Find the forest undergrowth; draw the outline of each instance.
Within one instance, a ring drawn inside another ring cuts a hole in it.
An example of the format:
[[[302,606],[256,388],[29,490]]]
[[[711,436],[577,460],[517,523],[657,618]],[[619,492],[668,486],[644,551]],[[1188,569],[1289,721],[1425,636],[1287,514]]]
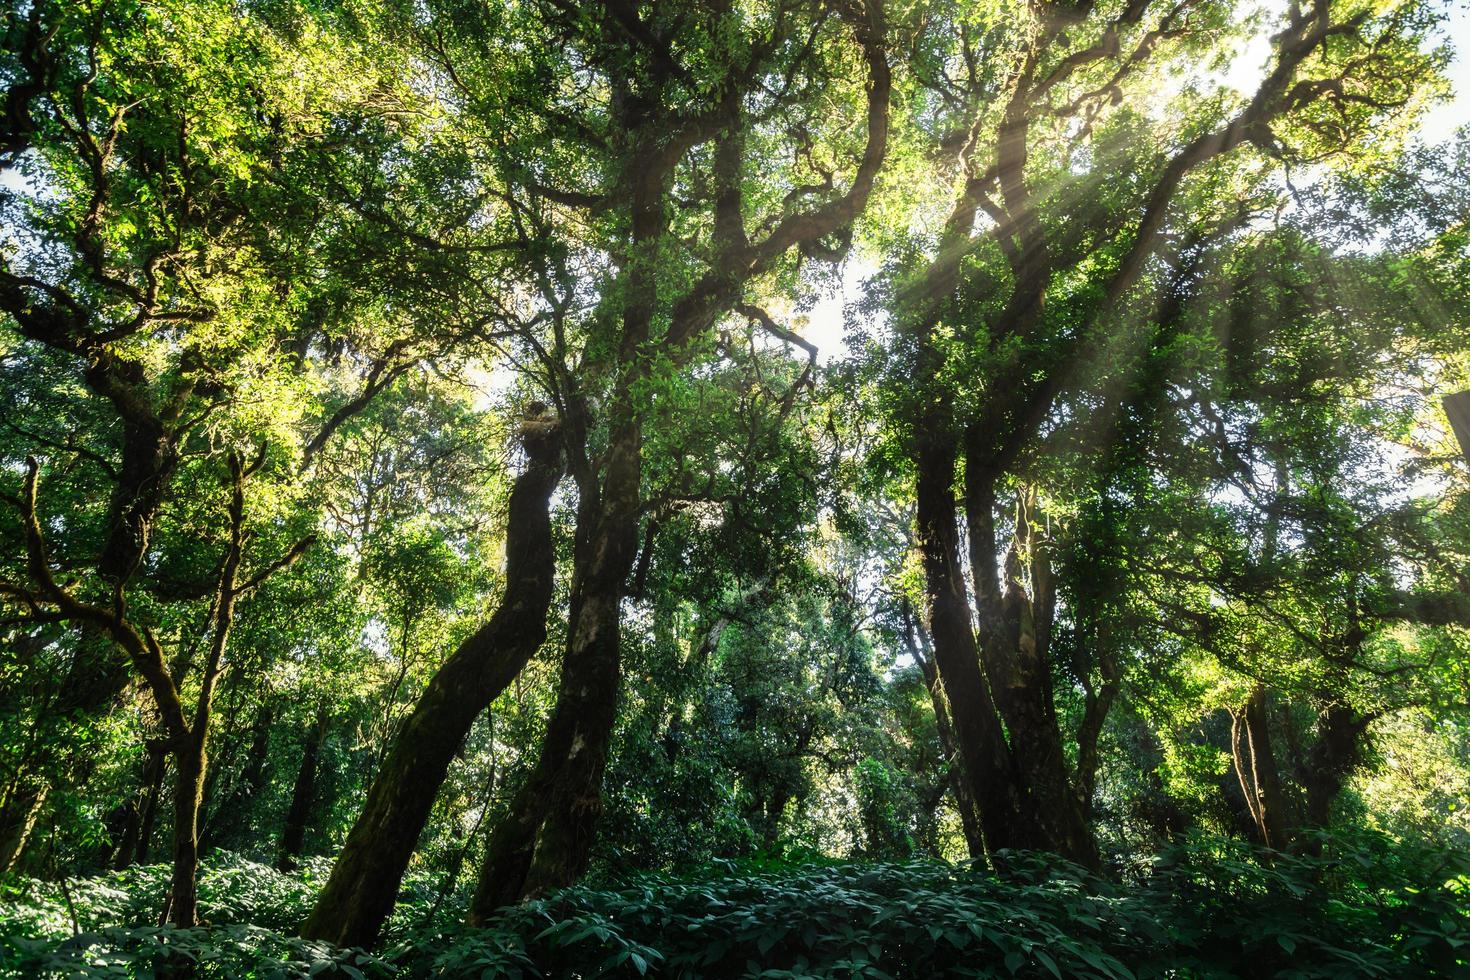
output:
[[[153,924],[167,892],[169,868],[161,863],[64,883],[12,878],[0,916],[0,977],[142,978],[185,973],[201,978],[617,977],[906,978],[936,977],[1265,977],[1304,978],[1453,976],[1466,968],[1470,941],[1470,858],[1458,851],[1409,847],[1378,835],[1320,837],[1298,854],[1271,854],[1231,840],[1195,835],[1142,866],[1100,877],[1050,856],[1012,851],[992,866],[923,861],[724,860],[684,874],[652,874],[588,882],[502,911],[481,929],[462,926],[466,896],[444,898],[430,877],[410,877],[378,953],[339,949],[294,935],[311,908],[330,862],[315,859],[290,875],[226,852],[205,861],[200,880],[202,926],[181,929]]]

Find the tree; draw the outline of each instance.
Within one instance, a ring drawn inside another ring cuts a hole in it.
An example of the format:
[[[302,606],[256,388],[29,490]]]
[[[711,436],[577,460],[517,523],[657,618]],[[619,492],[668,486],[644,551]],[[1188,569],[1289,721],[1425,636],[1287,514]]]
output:
[[[474,721],[513,680],[544,641],[555,580],[549,500],[563,474],[559,429],[555,420],[533,415],[524,422],[523,441],[528,464],[511,491],[506,518],[506,587],[495,613],[456,649],[436,671],[397,734],[374,779],[366,801],[304,929],[305,934],[344,946],[371,946],[393,906],[400,883],[453,757],[459,752]]]
[[[550,339],[534,345],[539,381],[559,413],[578,502],[569,623],[558,707],[552,714],[539,766],[492,835],[473,918],[504,903],[575,879],[586,866],[600,807],[600,786],[618,703],[622,604],[637,553],[643,507],[644,430],[659,394],[702,350],[717,319],[746,301],[747,286],[779,271],[794,253],[832,254],[831,238],[850,226],[869,195],[886,146],[890,82],[881,9],[874,5],[750,11],[700,5],[661,10],[652,19],[618,3],[585,10],[549,5],[436,20],[428,60],[444,74],[485,138],[546,149],[592,192],[568,191],[514,155],[502,160],[508,207],[540,235],[560,225],[540,218],[548,206],[574,210],[592,234],[546,251],[534,285]],[[843,120],[816,118],[812,100],[819,82],[864,87],[866,134],[855,147]],[[522,31],[528,42],[510,65],[489,69],[478,38],[505,31]],[[749,197],[745,188],[758,162],[790,175],[794,190],[782,200]],[[846,187],[838,187],[836,172],[811,157],[820,139],[855,159]],[[571,262],[596,271],[599,287],[590,309],[580,314]],[[540,106],[518,97],[527,91],[545,92],[553,83],[569,94],[564,102]],[[753,138],[754,124],[794,134],[784,147]],[[842,74],[861,65],[860,83]],[[759,91],[770,104],[747,106]],[[694,247],[681,240],[697,228]]]
[[[23,433],[81,469],[83,492],[108,501],[101,512],[93,507],[53,561],[38,500],[40,464],[30,460],[17,505],[25,562],[3,591],[25,623],[63,623],[83,630],[77,673],[105,679],[74,695],[69,711],[98,714],[119,695],[130,674],[115,667],[117,650],[150,694],[175,768],[174,884],[169,916],[176,924],[191,925],[195,916],[194,874],[213,700],[240,602],[311,546],[311,532],[289,541],[292,520],[255,516],[280,498],[254,488],[290,469],[293,435],[279,423],[292,413],[290,369],[276,357],[291,341],[291,283],[272,276],[269,261],[282,237],[310,235],[311,225],[263,223],[261,218],[298,198],[258,177],[278,166],[291,149],[312,143],[329,117],[332,94],[308,88],[326,107],[303,101],[298,76],[321,78],[323,67],[283,44],[263,20],[238,19],[225,7],[109,5],[92,14],[38,3],[25,21],[19,71],[7,94],[15,127],[7,163],[23,158],[38,193],[26,201],[6,201],[24,237],[10,243],[0,281],[0,302],[27,356],[75,379],[85,394],[64,399],[67,411],[112,431],[93,442],[101,451]],[[161,540],[160,515],[183,500],[198,501],[213,516],[186,512],[184,537]],[[254,49],[248,60],[233,56],[236,47]]]
[[[1259,148],[1266,159],[1314,153],[1326,137],[1342,148],[1380,116],[1407,103],[1426,64],[1417,49],[1425,18],[1402,8],[1381,19],[1325,3],[1289,11],[1273,41],[1274,60],[1256,92],[1242,106],[1188,119],[1180,138],[1154,143],[1137,113],[1115,107],[1143,71],[1171,51],[1194,52],[1209,39],[1205,18],[1186,5],[1161,8],[1137,2],[1117,11],[1048,7],[1020,21],[943,33],[931,75],[939,146],[963,147],[954,203],[932,255],[892,288],[907,377],[917,377],[903,420],[915,477],[920,547],[924,558],[928,624],[989,847],[1044,847],[1090,865],[1098,858],[1055,722],[1049,655],[1053,586],[1029,491],[1019,494],[1013,546],[999,569],[995,514],[1001,483],[1054,414],[1057,398],[1089,355],[1105,348],[1109,325],[1140,290],[1183,194],[1226,177],[1237,150]],[[954,487],[962,448],[969,565],[978,612],[978,639],[965,586]],[[1094,210],[1069,206],[1120,168],[1137,189]],[[990,46],[998,44],[1005,70],[994,74]],[[983,378],[970,395],[951,378]],[[1042,138],[1060,138],[1059,151],[1037,149]]]

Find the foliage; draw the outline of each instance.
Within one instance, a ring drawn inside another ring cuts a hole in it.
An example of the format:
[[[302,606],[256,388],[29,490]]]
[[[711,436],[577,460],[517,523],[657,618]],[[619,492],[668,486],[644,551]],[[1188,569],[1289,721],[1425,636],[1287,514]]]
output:
[[[609,888],[579,886],[504,912],[479,930],[457,930],[448,916],[432,927],[403,922],[379,958],[289,939],[290,916],[303,914],[310,883],[237,862],[214,863],[205,878],[212,927],[181,931],[115,924],[146,918],[142,895],[157,900],[164,881],[161,867],[70,885],[82,932],[71,938],[62,901],[54,888],[20,897],[4,922],[7,976],[143,977],[166,963],[195,962],[198,976],[536,977],[541,976],[794,977],[1307,977],[1449,975],[1465,965],[1470,934],[1470,865],[1460,853],[1399,848],[1385,837],[1362,836],[1325,841],[1324,858],[1259,854],[1226,840],[1198,837],[1167,851],[1139,877],[1122,883],[1096,878],[1052,858],[1015,853],[1002,856],[1003,872],[934,862],[803,864],[771,869],[724,861],[694,876],[641,876]]]
[[[14,0],[0,20],[0,909],[5,971],[110,975],[1214,976],[1449,975],[1464,965],[1470,730],[1470,473],[1439,398],[1470,386],[1470,129],[1443,139],[1422,122],[1450,87],[1454,15],[1435,0],[808,0],[413,0]],[[299,940],[354,903],[316,900],[326,880],[392,917],[371,955]],[[550,529],[532,555],[512,553],[514,489],[545,449]],[[489,624],[504,621],[527,650],[505,671]],[[540,624],[524,614],[528,564],[541,566]],[[333,873],[356,863],[377,883],[369,895]]]

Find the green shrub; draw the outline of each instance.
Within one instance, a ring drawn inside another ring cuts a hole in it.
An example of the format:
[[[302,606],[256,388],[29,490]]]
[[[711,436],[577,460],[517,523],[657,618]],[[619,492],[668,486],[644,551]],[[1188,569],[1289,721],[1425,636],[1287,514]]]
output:
[[[698,876],[644,876],[609,889],[582,885],[503,911],[481,930],[460,927],[460,907],[447,905],[431,923],[423,899],[399,910],[380,955],[335,950],[286,935],[310,904],[312,875],[285,876],[230,858],[205,867],[206,915],[218,924],[189,931],[146,926],[162,892],[159,868],[69,885],[81,933],[72,936],[69,915],[50,886],[12,886],[10,905],[0,917],[0,975],[11,977],[152,977],[163,965],[191,964],[199,977],[503,978],[564,977],[796,978],[1061,977],[1091,978],[1218,977],[1340,978],[1466,976],[1470,942],[1470,864],[1465,855],[1426,850],[1376,837],[1320,840],[1322,855],[1262,855],[1239,843],[1199,837],[1164,854],[1149,871],[1123,880],[1100,879],[1048,856],[1003,854],[999,870],[929,861],[772,866],[721,861]]]

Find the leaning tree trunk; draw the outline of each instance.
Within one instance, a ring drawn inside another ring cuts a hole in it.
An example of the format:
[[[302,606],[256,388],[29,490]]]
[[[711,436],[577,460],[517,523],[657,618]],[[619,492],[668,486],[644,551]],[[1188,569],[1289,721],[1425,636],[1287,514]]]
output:
[[[476,719],[512,681],[545,640],[555,569],[548,500],[563,473],[558,429],[537,419],[524,440],[530,464],[513,486],[507,516],[505,593],[493,616],[458,648],[433,677],[402,726],[398,738],[380,766],[365,803],[303,932],[306,936],[344,946],[371,946],[392,909],[403,876],[450,764]]]
[[[492,835],[470,910],[470,923],[480,924],[499,907],[575,882],[587,866],[601,807],[601,782],[615,720],[620,676],[619,621],[615,602],[605,597],[583,597],[581,614],[575,620],[555,706],[535,770]]]
[[[618,357],[620,372],[610,403],[608,444],[598,468],[587,463],[587,409],[578,403],[567,422],[569,448],[578,458],[575,469],[580,496],[567,639],[557,697],[535,769],[491,835],[467,919],[480,924],[497,908],[576,880],[586,868],[602,806],[601,783],[615,724],[621,676],[621,606],[637,556],[642,497],[642,431],[634,389],[649,369],[646,349],[658,299],[657,243],[665,231],[665,168],[655,167],[643,170],[633,182],[630,204],[631,257],[622,274],[624,299]],[[634,152],[651,149],[659,137],[641,134]]]
[[[586,869],[601,811],[601,784],[615,724],[620,682],[621,605],[637,554],[640,493],[641,433],[636,419],[628,419],[620,427],[609,449],[606,478],[600,497],[585,491],[579,515],[568,638],[557,697],[535,769],[492,834],[470,909],[470,923],[479,924],[499,907],[575,882]]]

